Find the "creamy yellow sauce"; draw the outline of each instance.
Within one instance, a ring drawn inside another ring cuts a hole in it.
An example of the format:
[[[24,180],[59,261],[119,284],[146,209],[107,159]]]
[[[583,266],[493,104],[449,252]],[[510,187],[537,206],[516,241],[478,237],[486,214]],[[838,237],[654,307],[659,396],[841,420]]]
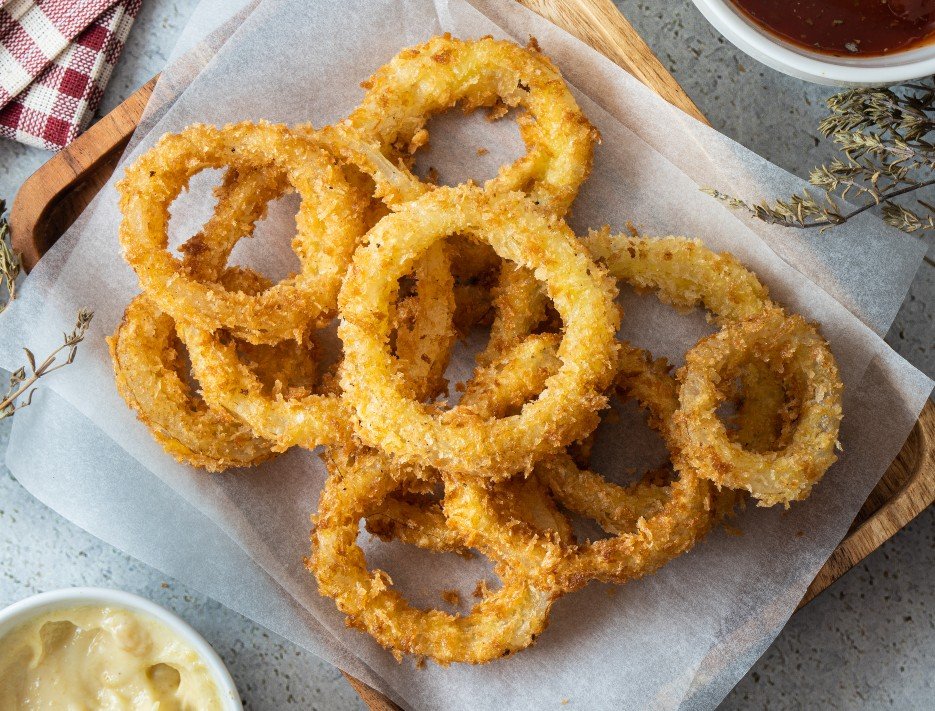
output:
[[[45,613],[27,622],[0,638],[0,708],[4,711],[34,710],[101,711],[218,711],[222,708],[219,692],[208,667],[197,653],[159,620],[142,613],[111,607],[84,606]]]

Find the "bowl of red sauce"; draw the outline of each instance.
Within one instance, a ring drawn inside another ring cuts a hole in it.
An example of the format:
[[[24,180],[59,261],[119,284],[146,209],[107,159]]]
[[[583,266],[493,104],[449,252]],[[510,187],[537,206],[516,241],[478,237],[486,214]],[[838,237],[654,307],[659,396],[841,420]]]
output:
[[[692,0],[708,21],[732,43],[758,61],[792,76],[823,84],[851,86],[888,85],[935,74],[935,0]]]

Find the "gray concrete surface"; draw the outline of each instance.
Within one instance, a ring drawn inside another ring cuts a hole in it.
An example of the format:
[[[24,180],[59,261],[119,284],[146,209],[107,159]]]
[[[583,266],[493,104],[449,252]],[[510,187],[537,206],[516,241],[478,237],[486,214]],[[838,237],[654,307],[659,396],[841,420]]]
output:
[[[722,709],[878,708],[935,709],[935,593],[935,509],[931,508],[791,620],[772,647],[724,701]],[[337,671],[239,616],[77,529],[32,499],[0,465],[0,606],[39,591],[73,585],[106,585],[140,593],[179,612],[207,637],[231,667],[249,709],[359,709],[363,706]],[[617,0],[619,6],[718,129],[792,172],[802,175],[829,154],[815,131],[828,90],[785,77],[744,56],[711,30],[688,0],[659,1]],[[105,96],[104,113],[160,69],[195,2],[147,0]],[[935,376],[935,269],[923,267],[887,339],[894,348],[928,374]],[[50,155],[9,142],[0,142],[0,196],[13,197],[21,182]],[[0,424],[0,451],[4,451],[9,428]]]

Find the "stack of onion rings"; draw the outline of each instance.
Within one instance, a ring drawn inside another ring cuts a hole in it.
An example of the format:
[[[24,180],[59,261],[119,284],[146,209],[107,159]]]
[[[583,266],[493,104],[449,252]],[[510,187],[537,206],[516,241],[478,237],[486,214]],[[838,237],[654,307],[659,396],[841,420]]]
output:
[[[729,254],[716,254],[691,238],[612,235],[606,228],[578,238],[563,219],[590,171],[596,134],[553,63],[531,42],[529,48],[490,38],[461,40],[445,35],[401,52],[367,81],[362,102],[344,121],[321,128],[245,122],[220,128],[198,125],[162,139],[131,166],[118,186],[124,219],[119,232],[125,255],[143,287],[110,342],[118,390],[165,450],[186,464],[212,471],[251,466],[293,446],[324,447],[328,476],[318,504],[308,565],[322,594],[334,599],[350,625],[367,632],[399,658],[408,653],[442,663],[484,663],[530,646],[546,627],[552,602],[594,580],[619,584],[647,575],[693,547],[748,493],[764,507],[803,499],[835,459],[842,390],[833,356],[815,326],[775,304],[758,278]],[[432,551],[486,554],[503,584],[463,615],[413,608],[383,571],[370,569],[357,539],[362,519],[372,534]],[[482,185],[436,186],[412,173],[413,154],[427,143],[430,117],[459,105],[467,111],[486,106],[495,118],[514,108],[527,153]],[[612,396],[635,399],[669,451],[672,471],[649,471],[632,484],[617,484],[590,470],[586,460],[601,413]],[[622,314],[615,301],[619,284],[650,292],[679,310],[702,306],[718,331],[688,350],[681,369],[615,338]],[[290,190],[302,198],[292,243],[301,271],[275,284],[248,270],[227,265],[236,242],[251,235],[270,203]],[[213,217],[173,256],[168,249],[168,209],[196,172],[225,169]],[[489,326],[490,335],[456,406],[443,402],[456,337]],[[320,373],[315,332],[336,318],[344,352],[334,370]],[[594,541],[577,539],[570,515],[592,519],[609,537]],[[737,406],[729,418],[719,412],[728,400]]]

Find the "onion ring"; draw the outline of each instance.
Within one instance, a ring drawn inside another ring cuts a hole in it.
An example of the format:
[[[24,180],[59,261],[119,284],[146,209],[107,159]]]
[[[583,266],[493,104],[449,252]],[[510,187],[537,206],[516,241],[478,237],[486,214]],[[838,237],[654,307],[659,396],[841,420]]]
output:
[[[546,317],[547,300],[533,274],[525,269],[517,268],[505,261],[501,268],[500,278],[494,291],[492,303],[495,311],[487,346],[476,358],[478,365],[488,365],[513,347],[519,345]]]
[[[183,264],[185,271],[193,278],[203,281],[215,281],[223,273],[232,250],[240,238],[252,236],[256,223],[266,217],[269,203],[283,195],[288,186],[285,174],[271,165],[264,168],[239,170],[232,167],[226,171],[221,184],[213,191],[217,201],[214,212],[202,230],[179,247],[179,251],[184,255]]]
[[[246,467],[258,464],[274,456],[269,443],[255,436],[248,428],[209,409],[184,380],[181,373],[182,362],[175,341],[175,325],[172,318],[158,312],[144,295],[131,301],[115,334],[108,339],[118,392],[168,453],[182,463],[216,472],[233,467]]]
[[[590,171],[594,144],[600,138],[576,103],[559,71],[534,43],[527,49],[510,42],[486,37],[476,40],[459,40],[447,34],[400,52],[365,83],[366,93],[361,103],[345,121],[363,134],[372,137],[387,151],[397,149],[401,155],[411,154],[428,139],[425,125],[429,118],[460,103],[467,112],[483,106],[520,107],[524,112],[517,120],[528,153],[510,165],[501,167],[499,174],[484,185],[489,191],[528,191],[533,201],[560,215],[567,210]]]
[[[208,407],[187,382],[174,320],[159,312],[145,294],[133,300],[126,310],[123,321],[108,342],[113,362],[118,391],[167,452],[183,463],[217,472],[233,467],[254,466],[274,456],[270,443],[256,436],[242,424]],[[268,389],[277,390],[288,384],[306,386],[315,379],[314,361],[306,345],[286,342],[276,346],[256,346],[241,344],[252,363],[256,376]],[[221,277],[227,286],[256,293],[269,285],[267,281],[248,271],[231,269]]]
[[[383,219],[368,235],[368,243],[357,251],[339,296],[340,323],[338,333],[345,345],[341,382],[346,400],[356,410],[358,434],[367,445],[379,447],[405,461],[452,471],[475,472],[482,476],[502,476],[529,468],[537,458],[557,451],[582,435],[581,421],[606,403],[603,392],[612,378],[619,314],[613,301],[614,290],[600,269],[582,252],[569,228],[532,208],[521,194],[488,194],[469,184],[455,188],[438,188]],[[433,243],[453,233],[468,233],[489,243],[500,256],[537,272],[566,324],[558,355],[564,363],[535,402],[528,403],[517,416],[484,420],[458,406],[440,416],[405,395],[393,373],[392,357],[387,348],[389,329],[388,310],[394,284]]]
[[[680,371],[680,407],[672,419],[679,447],[677,459],[682,466],[691,466],[718,485],[749,491],[762,507],[789,503],[806,497],[814,484],[836,459],[835,451],[842,413],[841,404],[842,387],[834,359],[826,343],[815,328],[799,315],[786,315],[777,307],[757,317],[726,325],[721,331],[702,340],[687,353],[685,365]],[[775,370],[781,372],[786,390],[793,392],[799,405],[797,417],[787,445],[776,451],[755,452],[731,441],[715,410],[725,396],[718,386],[723,373],[733,371],[752,359],[767,363]]]
[[[747,269],[729,253],[716,253],[704,246],[701,241],[682,237],[662,237],[650,238],[626,235],[611,235],[605,230],[591,232],[582,240],[594,258],[603,263],[614,277],[640,289],[652,289],[663,302],[680,309],[690,309],[703,304],[717,324],[721,324],[758,315],[772,306],[767,289],[752,272]]]
[[[504,581],[503,587],[488,595],[465,616],[448,614],[439,610],[419,610],[412,607],[392,585],[392,581],[384,571],[369,571],[363,552],[357,544],[359,520],[374,512],[384,498],[416,474],[405,468],[368,467],[371,461],[333,448],[328,450],[329,477],[321,496],[312,536],[312,553],[306,564],[317,579],[320,593],[334,599],[338,607],[347,617],[347,625],[366,631],[399,658],[406,653],[431,658],[443,666],[453,662],[483,663],[528,647],[546,627],[551,606],[555,596],[537,588],[527,576],[498,561],[498,574]]]
[[[447,387],[447,381],[444,377],[456,336],[453,324],[455,309],[454,283],[444,242],[438,242],[429,249],[415,268],[416,294],[398,304],[395,348],[396,360],[409,387],[409,396],[418,401],[433,398]]]
[[[334,302],[344,272],[363,229],[362,205],[329,154],[287,128],[266,123],[244,123],[217,128],[195,124],[178,135],[166,135],[127,169],[126,177],[117,184],[124,218],[119,229],[125,257],[136,272],[143,287],[160,309],[179,321],[189,321],[203,329],[225,328],[238,337],[254,343],[274,343],[287,338],[302,339],[311,322],[324,316]],[[292,243],[302,265],[302,272],[257,295],[228,290],[215,281],[201,281],[186,274],[182,264],[166,250],[169,206],[190,178],[203,169],[231,166],[247,169],[270,166],[284,172],[303,199],[296,219],[298,232]]]
[[[500,483],[490,487],[472,477],[447,474],[444,505],[449,521],[472,543],[495,547],[500,557],[517,561],[523,569],[536,571],[537,584],[558,593],[577,589],[593,579],[621,583],[654,570],[694,545],[715,521],[711,485],[690,469],[681,469],[678,481],[662,487],[651,478],[626,487],[609,482],[598,474],[579,469],[566,453],[540,460],[532,474],[544,482],[563,506],[577,513],[588,516],[615,537],[578,545],[565,543],[518,524],[514,513],[519,503],[500,490]],[[484,408],[492,393],[509,389],[517,400],[535,395],[554,367],[554,336],[533,336],[476,376],[463,396],[467,406]],[[624,343],[619,355],[617,385],[649,410],[649,423],[671,444],[670,419],[678,404],[677,386],[664,359],[653,361],[645,352]],[[532,360],[525,351],[533,349],[539,354],[537,368],[522,367]]]
[[[468,617],[455,617],[436,610],[424,612],[412,609],[398,593],[388,588],[391,582],[383,571],[368,572],[356,539],[359,519],[368,513],[367,530],[385,540],[395,539],[436,552],[468,553],[467,537],[448,524],[446,513],[439,504],[419,505],[391,492],[440,479],[435,470],[402,466],[377,450],[364,450],[351,445],[337,451],[329,450],[329,479],[322,494],[312,538],[312,555],[306,563],[318,581],[321,594],[335,598],[339,608],[349,616],[348,624],[365,630],[399,657],[403,652],[428,656],[444,665],[453,662],[482,663],[528,647],[545,628],[554,594],[546,594],[515,571],[513,558],[496,559],[498,573],[505,581],[503,588],[474,607]],[[568,519],[559,511],[538,478],[515,478],[497,485],[496,498],[507,497],[518,520],[508,522],[565,544],[575,542]],[[479,416],[496,417],[514,406],[509,382],[495,386],[493,377],[487,377],[488,386],[474,396],[473,407]],[[553,354],[559,343],[557,336],[531,337],[528,351]],[[361,505],[337,521],[334,516],[346,513],[345,497]],[[517,348],[515,363],[525,363],[527,351]],[[405,614],[400,622],[391,621],[401,609]],[[489,556],[493,552],[481,545],[479,549]]]
[[[212,407],[230,414],[248,425],[260,436],[274,443],[279,452],[296,445],[312,449],[322,444],[335,444],[343,441],[352,415],[338,391],[316,393],[302,392],[288,398],[288,393],[268,392],[257,375],[242,362],[232,341],[223,339],[223,334],[209,332],[186,323],[178,325],[180,336],[188,349],[195,375],[202,387],[202,396]],[[420,401],[438,394],[445,384],[444,376],[455,335],[452,323],[454,307],[448,258],[442,242],[431,247],[417,265],[416,274],[418,293],[403,304],[410,317],[397,330],[395,369],[405,383],[407,394]]]

